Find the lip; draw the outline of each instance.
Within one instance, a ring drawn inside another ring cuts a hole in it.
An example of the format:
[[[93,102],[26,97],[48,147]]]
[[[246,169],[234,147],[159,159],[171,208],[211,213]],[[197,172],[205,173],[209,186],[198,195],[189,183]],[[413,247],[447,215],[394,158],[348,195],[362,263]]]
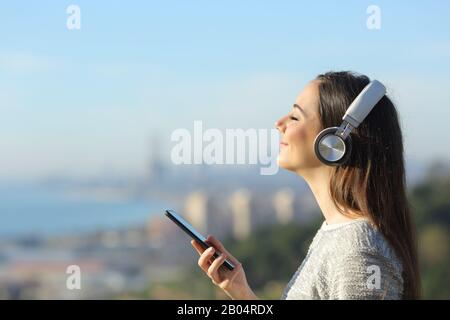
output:
[[[281,141],[280,146],[288,146],[288,144],[283,142],[282,142]]]

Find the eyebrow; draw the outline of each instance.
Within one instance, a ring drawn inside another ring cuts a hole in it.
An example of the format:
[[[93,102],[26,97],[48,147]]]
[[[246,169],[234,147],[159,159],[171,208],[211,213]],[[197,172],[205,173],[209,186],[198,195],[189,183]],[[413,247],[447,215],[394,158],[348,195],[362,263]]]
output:
[[[300,110],[300,112],[302,112],[306,117],[306,113],[298,104],[294,104],[293,107],[294,108],[296,108]]]

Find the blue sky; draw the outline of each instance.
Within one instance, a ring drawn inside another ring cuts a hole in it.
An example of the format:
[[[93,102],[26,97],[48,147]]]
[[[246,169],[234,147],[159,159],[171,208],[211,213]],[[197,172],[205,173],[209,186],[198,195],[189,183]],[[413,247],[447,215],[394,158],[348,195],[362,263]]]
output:
[[[446,131],[450,114],[450,1],[415,2],[397,1],[318,1],[314,3],[297,1],[158,1],[11,1],[0,3],[0,179],[29,179],[54,175],[85,176],[111,171],[125,174],[142,172],[150,156],[152,136],[157,135],[164,149],[170,149],[170,133],[177,128],[192,129],[194,120],[203,120],[205,128],[271,128],[276,120],[287,111],[301,88],[318,74],[330,70],[354,70],[380,80],[387,85],[389,94],[397,104],[403,124],[408,159],[424,162],[441,158],[450,159],[450,149],[434,141],[449,137]],[[366,28],[367,7],[373,4],[381,8],[381,30],[370,30]],[[72,3],[81,8],[81,30],[68,30],[66,9]]]

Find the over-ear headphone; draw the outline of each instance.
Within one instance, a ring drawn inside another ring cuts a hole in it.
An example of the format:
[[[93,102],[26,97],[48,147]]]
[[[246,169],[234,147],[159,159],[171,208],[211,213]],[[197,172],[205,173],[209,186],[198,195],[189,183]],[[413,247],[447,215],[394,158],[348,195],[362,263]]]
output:
[[[353,129],[358,127],[374,107],[386,93],[386,89],[383,84],[376,80],[373,80],[364,88],[351,104],[345,113],[342,119],[343,121],[340,127],[332,127],[322,130],[317,136],[314,143],[314,147],[315,153],[319,160],[325,164],[333,166],[342,164],[346,162],[351,154],[352,144],[350,134]]]

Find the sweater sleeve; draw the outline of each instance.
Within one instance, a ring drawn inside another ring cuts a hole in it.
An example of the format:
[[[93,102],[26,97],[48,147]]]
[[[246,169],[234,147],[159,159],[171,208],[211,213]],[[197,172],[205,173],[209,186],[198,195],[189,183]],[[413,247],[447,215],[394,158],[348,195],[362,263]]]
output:
[[[401,299],[403,288],[403,284],[401,274],[392,264],[390,260],[375,252],[371,252],[367,250],[360,251],[349,252],[342,256],[342,258],[337,260],[331,271],[332,276],[330,286],[330,299],[367,299],[371,300],[388,299]]]

